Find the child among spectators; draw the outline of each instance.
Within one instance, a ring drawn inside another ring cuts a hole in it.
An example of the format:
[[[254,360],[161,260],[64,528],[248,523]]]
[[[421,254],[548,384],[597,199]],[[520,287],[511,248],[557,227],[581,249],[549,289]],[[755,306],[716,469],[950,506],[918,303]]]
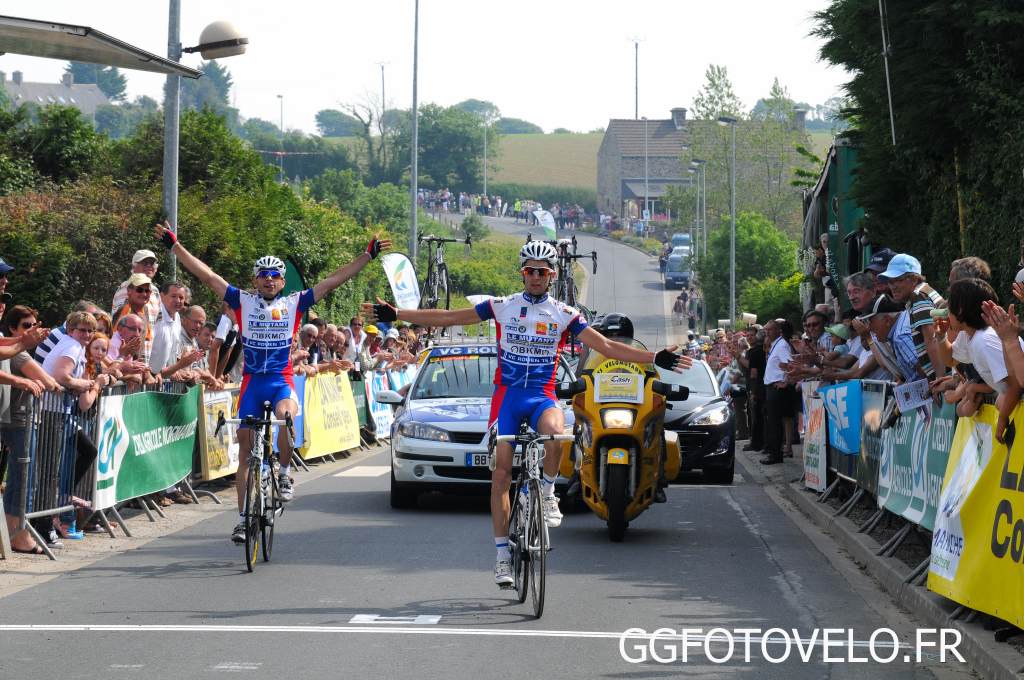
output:
[[[841,323],[826,329],[832,338],[833,351],[822,353],[823,364],[827,366],[845,368],[847,362],[841,362],[839,361],[847,356],[849,352],[849,346],[847,343],[850,337],[850,330],[846,325]]]

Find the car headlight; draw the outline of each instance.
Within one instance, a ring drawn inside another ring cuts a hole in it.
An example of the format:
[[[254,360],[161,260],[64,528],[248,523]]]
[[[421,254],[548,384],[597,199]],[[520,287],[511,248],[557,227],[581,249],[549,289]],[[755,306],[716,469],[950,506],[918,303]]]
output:
[[[601,411],[602,422],[605,429],[632,429],[636,412],[630,409],[606,409]]]
[[[406,437],[435,441],[448,442],[452,441],[450,433],[442,429],[438,428],[422,423],[414,421],[410,421],[402,424],[399,428],[399,433]]]
[[[692,425],[718,425],[727,421],[729,408],[727,405],[723,405],[706,412],[690,423]]]

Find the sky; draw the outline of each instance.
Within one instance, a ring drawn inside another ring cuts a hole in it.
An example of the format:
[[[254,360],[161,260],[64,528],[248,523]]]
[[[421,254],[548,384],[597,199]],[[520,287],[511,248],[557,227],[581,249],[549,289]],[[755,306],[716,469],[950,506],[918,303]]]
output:
[[[814,25],[809,15],[827,5],[827,0],[734,0],[726,4],[681,0],[648,0],[640,5],[602,0],[516,0],[512,2],[481,2],[477,0],[424,0],[420,1],[418,101],[452,105],[470,97],[494,102],[505,116],[525,119],[551,131],[558,126],[581,132],[606,126],[608,119],[634,117],[634,36],[639,39],[639,117],[668,118],[671,107],[691,107],[710,63],[726,66],[736,93],[748,109],[767,94],[776,76],[794,100],[816,105],[839,93],[849,75],[818,60],[820,41],[808,36]],[[279,122],[282,101],[284,126],[315,134],[315,114],[320,110],[358,102],[370,92],[380,94],[382,60],[388,106],[409,107],[412,101],[414,0],[378,0],[368,3],[298,0],[279,4],[261,0],[182,0],[182,45],[196,45],[203,27],[216,20],[230,20],[251,40],[246,54],[222,60],[234,77],[233,104],[246,116]],[[31,0],[0,0],[0,14],[89,26],[150,52],[166,56],[168,0]],[[65,62],[6,53],[0,57],[0,69],[8,74],[20,69],[28,82],[58,82]],[[161,100],[164,76],[126,70],[129,99],[142,94]],[[185,55],[184,64],[198,66],[200,55]]]

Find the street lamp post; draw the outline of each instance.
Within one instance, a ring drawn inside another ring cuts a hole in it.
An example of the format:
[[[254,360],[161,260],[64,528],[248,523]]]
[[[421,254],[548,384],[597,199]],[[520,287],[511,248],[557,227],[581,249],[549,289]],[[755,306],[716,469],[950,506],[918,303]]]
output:
[[[735,276],[736,272],[735,261],[736,239],[735,202],[735,159],[736,119],[722,116],[717,121],[724,126],[731,126],[731,152],[730,175],[730,205],[731,227],[730,256],[730,322],[735,329],[735,303],[736,299],[735,288]]]
[[[417,235],[418,185],[418,100],[417,96],[418,58],[418,16],[419,0],[415,0],[414,19],[414,50],[413,73],[412,118],[411,167],[411,205],[410,228],[410,252],[414,265],[417,258]]]
[[[282,153],[279,157],[279,169],[281,173],[281,180],[282,182],[286,180],[283,170],[283,154],[284,150],[283,143],[283,95],[279,94],[277,95],[280,105],[280,111],[279,140]]]
[[[645,39],[635,36],[627,40],[634,43],[635,49],[635,119],[639,118],[638,113],[638,53],[639,43]]]
[[[648,171],[649,167],[648,160],[649,160],[648,153],[648,117],[643,117],[645,125],[645,193],[644,210],[648,211],[650,210],[649,203],[649,178]],[[642,212],[640,217],[643,217]]]
[[[696,165],[700,170],[698,189],[699,194],[698,199],[702,209],[700,222],[701,226],[700,233],[702,244],[701,248],[703,257],[707,255],[707,235],[706,212],[706,160],[694,158],[690,162]]]
[[[483,151],[484,149],[483,162],[483,193],[486,198],[487,194],[487,132],[488,126],[486,120],[483,121],[484,137],[484,144]]]
[[[386,169],[386,163],[385,124],[384,118],[386,112],[385,79],[384,67],[391,63],[387,61],[378,61],[377,64],[381,66],[382,82],[382,90],[381,111],[379,123],[381,134],[381,146],[382,162]]]
[[[177,237],[177,208],[179,156],[180,76],[168,75],[166,84],[164,146],[162,189],[162,211],[172,233]],[[183,48],[180,40],[181,0],[169,0],[168,45],[168,57],[171,61],[180,62],[183,53],[201,52],[204,59],[209,59],[232,56],[245,53],[248,38],[242,37],[234,26],[227,22],[214,22],[205,28],[200,37],[200,46]],[[171,253],[172,277],[176,278],[177,258]]]

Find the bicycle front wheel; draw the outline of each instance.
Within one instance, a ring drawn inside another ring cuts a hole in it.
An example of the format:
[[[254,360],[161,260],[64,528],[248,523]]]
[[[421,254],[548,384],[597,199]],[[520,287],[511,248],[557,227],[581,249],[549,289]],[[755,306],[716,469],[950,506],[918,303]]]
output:
[[[249,572],[253,571],[257,556],[262,512],[262,496],[260,488],[262,468],[262,459],[254,450],[249,459],[247,482],[244,513],[245,533],[246,567]],[[253,436],[260,436],[254,432]]]
[[[276,515],[279,503],[277,490],[278,482],[272,466],[271,467],[266,485],[266,494],[264,498],[264,511],[261,518],[262,552],[264,562],[269,562],[272,553]]]
[[[541,485],[539,480],[529,480],[529,502],[528,543],[530,582],[530,590],[536,618],[541,618],[544,609],[547,543],[547,537],[541,502]]]
[[[438,269],[437,286],[438,308],[440,308],[443,300],[443,308],[450,311],[450,292],[451,284],[448,269],[445,264],[441,264]]]
[[[527,549],[527,506],[524,495],[514,488],[509,524],[509,543],[515,590],[520,604],[524,603],[528,595],[529,572],[529,553]]]

